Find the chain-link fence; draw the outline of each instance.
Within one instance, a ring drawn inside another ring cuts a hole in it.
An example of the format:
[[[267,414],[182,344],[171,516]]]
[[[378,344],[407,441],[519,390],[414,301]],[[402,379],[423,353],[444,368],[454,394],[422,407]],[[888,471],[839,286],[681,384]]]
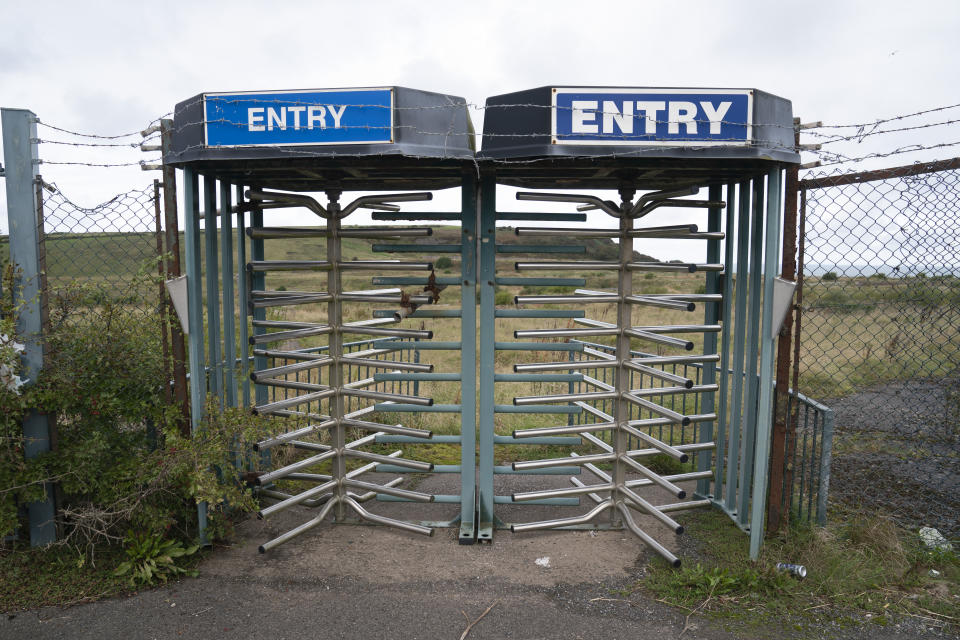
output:
[[[803,232],[800,267],[803,273],[800,390],[835,409],[836,426],[831,487],[832,498],[849,507],[882,510],[909,526],[934,526],[950,537],[960,537],[960,317],[960,159],[856,174],[835,173],[808,177],[800,182]]]
[[[47,295],[53,329],[57,329],[57,324],[79,322],[88,314],[109,315],[124,323],[153,322],[160,331],[157,311],[161,293],[157,281],[159,254],[154,185],[129,191],[93,207],[83,207],[74,203],[54,186],[46,185],[43,191],[43,227],[45,234]]]

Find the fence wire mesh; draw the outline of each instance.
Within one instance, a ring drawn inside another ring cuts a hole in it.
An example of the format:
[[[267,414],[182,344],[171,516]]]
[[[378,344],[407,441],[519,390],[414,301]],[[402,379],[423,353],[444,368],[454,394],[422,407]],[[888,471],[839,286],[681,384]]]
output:
[[[83,207],[73,202],[55,187],[44,188],[43,225],[45,236],[47,290],[52,328],[56,329],[58,324],[79,322],[88,316],[110,317],[125,324],[152,322],[159,328],[157,316],[160,294],[157,282],[158,256],[154,187],[150,186],[120,194],[108,201],[93,207]]]
[[[960,278],[960,160],[854,174],[829,173],[806,177],[801,183],[804,229],[800,391],[823,401],[835,411],[836,425],[831,485],[832,498],[850,507],[884,511],[909,527],[934,526],[950,538],[960,537]]]

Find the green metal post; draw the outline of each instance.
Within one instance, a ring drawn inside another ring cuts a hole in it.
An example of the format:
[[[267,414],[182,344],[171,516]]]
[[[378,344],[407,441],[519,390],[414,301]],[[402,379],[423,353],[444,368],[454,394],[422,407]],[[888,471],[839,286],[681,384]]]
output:
[[[781,170],[777,168],[768,173],[768,190],[766,212],[766,226],[763,273],[764,296],[762,314],[762,331],[760,335],[759,396],[757,413],[756,444],[751,510],[750,549],[751,559],[756,560],[761,549],[764,530],[769,472],[769,462],[773,420],[774,370],[777,334],[774,330],[773,305],[774,281],[779,272],[781,217]]]
[[[249,407],[251,402],[251,390],[249,374],[249,335],[248,312],[248,284],[246,280],[246,213],[242,206],[244,202],[242,185],[236,185],[236,201],[238,205],[237,218],[237,274],[238,308],[240,321],[239,332],[241,365],[239,370],[242,382],[242,403],[244,407]]]
[[[744,370],[745,388],[743,412],[744,424],[741,442],[738,512],[738,522],[743,527],[748,527],[750,516],[749,508],[754,468],[754,457],[758,422],[757,407],[758,390],[757,367],[761,337],[761,314],[763,265],[764,191],[764,180],[762,176],[754,179],[753,184],[754,191],[752,212],[751,251],[749,277],[749,294],[747,322],[747,352]]]
[[[745,339],[747,326],[746,313],[748,293],[749,269],[748,259],[750,243],[751,184],[748,180],[740,184],[737,233],[737,250],[735,300],[733,361],[730,367],[733,376],[731,396],[730,428],[726,488],[725,508],[730,512],[736,512],[738,505],[738,481],[741,456],[740,445],[743,422],[743,382]]]
[[[37,199],[38,169],[37,116],[29,110],[3,108],[2,113],[3,145],[4,152],[10,260],[19,269],[13,293],[16,300],[22,304],[16,319],[17,332],[24,342],[25,349],[21,358],[21,377],[30,384],[35,382],[42,369],[44,349],[42,310],[40,235],[42,220],[38,207],[43,205]],[[54,486],[50,483],[44,483],[46,498],[27,504],[31,546],[44,546],[56,541]],[[52,435],[47,415],[31,410],[23,421],[24,451],[25,458],[33,458],[52,449]]]
[[[721,319],[723,327],[720,350],[721,354],[718,411],[718,419],[716,437],[714,487],[714,500],[722,501],[724,497],[724,472],[728,419],[728,393],[730,382],[730,353],[731,333],[733,326],[731,320],[733,297],[734,259],[734,245],[736,216],[736,183],[729,183],[727,187],[724,259],[725,271],[722,289],[724,298]]]
[[[233,264],[232,203],[231,184],[225,181],[220,181],[220,227],[220,250],[222,281],[222,296],[224,363],[224,385],[226,406],[234,408],[238,406],[236,371],[236,348],[235,299],[233,275]]]
[[[720,239],[707,240],[706,262],[712,264],[720,262]],[[720,304],[707,302],[705,306],[704,324],[709,325],[718,324]],[[721,208],[711,207],[708,211],[708,232],[719,232],[721,223]],[[720,294],[719,276],[717,272],[711,271],[706,274],[705,292],[709,294]],[[699,440],[702,443],[714,441],[714,423],[706,421],[699,424]],[[704,355],[713,355],[717,353],[717,334],[709,332],[704,334],[704,342],[703,351]],[[702,413],[713,413],[716,406],[715,392],[703,393]],[[703,367],[702,384],[711,385],[716,382],[716,369],[711,363]],[[697,471],[709,471],[711,467],[711,457],[709,452],[702,452],[697,455]],[[722,194],[722,184],[711,184],[708,189],[708,201],[720,201]],[[708,496],[710,492],[710,479],[700,479],[697,484],[696,494],[702,498]]]
[[[477,245],[477,182],[473,173],[469,171],[464,174],[461,188],[462,210],[461,227],[461,371],[460,375],[461,387],[461,463],[460,467],[461,479],[461,518],[459,540],[462,545],[475,543],[477,534],[475,518],[477,506],[476,463],[476,376],[477,354],[476,339],[477,321],[476,317]]]
[[[496,348],[495,339],[495,282],[496,182],[494,176],[486,175],[481,178],[480,194],[479,251],[480,324],[479,383],[479,475],[478,498],[478,540],[491,541],[493,536],[494,514],[494,456],[495,410],[494,375]]]
[[[208,333],[207,342],[210,373],[210,392],[217,397],[220,406],[224,407],[223,386],[223,368],[220,329],[220,284],[217,239],[217,190],[216,179],[209,175],[204,175],[204,236],[206,251],[205,267],[206,283],[206,298]]]
[[[196,172],[190,168],[184,168],[184,207],[185,223],[184,227],[188,298],[189,358],[190,369],[191,433],[195,433],[204,417],[207,386],[203,349],[204,343],[201,270],[199,182]],[[207,523],[207,503],[198,503],[198,527],[201,540],[205,540],[205,534]]]

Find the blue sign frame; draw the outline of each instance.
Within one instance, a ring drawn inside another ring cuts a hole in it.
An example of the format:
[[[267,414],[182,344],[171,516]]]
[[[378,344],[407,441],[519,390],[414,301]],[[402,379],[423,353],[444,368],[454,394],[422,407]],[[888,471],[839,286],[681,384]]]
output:
[[[204,143],[209,147],[381,144],[394,142],[394,91],[390,88],[365,88],[361,89],[330,89],[218,93],[204,93]]]
[[[698,147],[705,146],[745,146],[752,143],[753,105],[753,91],[740,89],[580,88],[553,88],[552,93],[551,143],[556,144],[658,146],[668,145]]]

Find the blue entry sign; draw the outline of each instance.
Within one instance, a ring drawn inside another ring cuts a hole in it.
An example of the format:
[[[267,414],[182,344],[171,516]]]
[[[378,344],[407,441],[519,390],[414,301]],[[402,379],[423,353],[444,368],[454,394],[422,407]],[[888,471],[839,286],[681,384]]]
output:
[[[389,88],[213,93],[204,94],[205,145],[209,147],[322,145],[337,144],[372,144],[393,142],[393,91]]]
[[[552,94],[552,144],[626,145],[635,146],[670,144],[678,146],[747,145],[752,141],[752,104],[753,94],[752,90],[692,89],[554,88]]]

